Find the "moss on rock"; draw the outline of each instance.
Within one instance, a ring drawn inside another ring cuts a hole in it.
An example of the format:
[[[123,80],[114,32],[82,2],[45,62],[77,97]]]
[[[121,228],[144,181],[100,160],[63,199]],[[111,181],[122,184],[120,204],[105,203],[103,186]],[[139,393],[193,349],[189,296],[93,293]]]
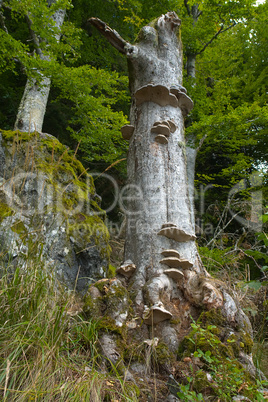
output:
[[[38,244],[42,244],[44,257],[48,264],[53,264],[60,277],[71,287],[75,286],[79,290],[86,287],[89,283],[106,275],[109,262],[109,233],[104,223],[105,213],[100,207],[94,198],[96,194],[92,176],[88,173],[70,150],[51,135],[36,133],[23,133],[19,131],[1,131],[2,137],[2,169],[4,176],[5,191],[0,199],[0,207],[2,211],[0,223],[2,227],[6,226],[17,235],[10,240],[15,254],[20,258],[17,252],[20,248],[19,241],[26,245],[35,238]],[[13,198],[6,201],[6,194],[11,194]],[[9,245],[4,243],[3,248],[8,249]]]
[[[1,202],[0,203],[0,223],[7,217],[12,215],[14,214],[14,210],[11,208],[10,208],[8,204]]]

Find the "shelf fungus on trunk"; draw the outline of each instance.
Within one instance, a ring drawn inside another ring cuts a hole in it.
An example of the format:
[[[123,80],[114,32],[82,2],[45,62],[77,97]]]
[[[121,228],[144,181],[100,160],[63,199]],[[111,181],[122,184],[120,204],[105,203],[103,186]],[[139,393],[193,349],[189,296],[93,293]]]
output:
[[[171,120],[163,120],[161,121],[156,121],[153,125],[153,127],[160,125],[164,125],[168,127],[171,133],[174,133],[175,132],[177,127],[175,123]]]
[[[120,267],[116,269],[116,273],[119,274],[120,274],[128,278],[130,278],[132,276],[136,269],[136,265],[130,260],[128,260],[124,262]]]
[[[132,125],[124,125],[121,129],[121,131],[123,139],[128,140],[130,140],[133,134],[134,130],[134,126]]]
[[[165,122],[156,122],[153,126],[151,130],[151,133],[156,134],[155,141],[162,144],[167,144],[168,142],[168,138],[170,135],[170,128],[168,123],[166,122],[167,124],[164,124]]]
[[[161,144],[168,144],[168,139],[165,135],[159,134],[155,137],[155,141]]]
[[[176,224],[171,222],[167,222],[167,223],[162,224],[161,228],[164,229],[162,228],[167,228],[172,227],[176,228],[178,226]]]
[[[171,278],[176,282],[177,282],[181,281],[184,277],[184,273],[178,269],[175,268],[165,269],[164,274],[165,274]]]
[[[169,125],[171,133],[174,133],[176,131],[177,127],[175,123],[171,120],[167,120],[167,122]]]
[[[152,102],[156,103],[161,106],[165,106],[170,105],[174,107],[178,107],[178,100],[176,96],[170,92],[168,88],[162,85],[153,85],[149,84],[140,88],[136,91],[134,95],[136,100],[136,105],[138,106],[145,102]]]
[[[145,308],[144,314],[143,315],[143,319],[146,324],[152,326],[157,324],[163,321],[168,320],[172,318],[172,314],[167,310],[164,307],[162,303],[158,303],[158,305],[155,305],[150,308]]]
[[[188,233],[182,229],[177,228],[177,226],[173,224],[163,224],[161,229],[157,234],[162,236],[166,236],[166,237],[174,240],[180,242],[185,242],[189,241],[197,239],[195,238],[197,237],[193,234]]]
[[[184,116],[188,115],[193,108],[193,102],[191,98],[186,94],[186,92],[185,88],[182,87],[175,87],[175,86],[170,88],[170,93],[174,94],[178,100],[178,105],[182,111],[183,116]]]
[[[158,124],[153,126],[151,130],[151,133],[157,134],[161,134],[167,137],[171,136],[170,135],[170,130],[169,126],[162,123],[160,123]]]
[[[165,257],[175,257],[180,258],[180,255],[178,251],[174,249],[167,249],[165,250],[164,250],[160,253]]]
[[[193,267],[193,263],[186,259],[182,259],[172,256],[168,256],[161,260],[160,259],[160,263],[167,265],[171,268],[178,268],[189,269]]]

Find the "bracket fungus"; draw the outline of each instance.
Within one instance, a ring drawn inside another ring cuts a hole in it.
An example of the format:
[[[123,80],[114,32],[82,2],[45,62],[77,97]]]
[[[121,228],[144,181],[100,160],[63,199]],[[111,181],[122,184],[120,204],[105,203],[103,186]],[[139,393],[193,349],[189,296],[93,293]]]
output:
[[[179,268],[180,266],[180,259],[176,257],[166,257],[160,261],[160,263],[165,264],[172,268]]]
[[[173,121],[171,120],[169,120],[167,121],[170,127],[171,134],[172,133],[174,133],[176,131],[177,127]]]
[[[162,121],[156,121],[153,125],[153,126],[157,126],[161,124],[165,125],[170,128],[170,126],[168,122],[169,121],[164,120]]]
[[[193,267],[193,263],[186,259],[180,259],[176,257],[174,257],[168,256],[170,257],[166,257],[160,261],[160,263],[168,265],[171,268],[178,268],[189,269]]]
[[[116,269],[116,273],[119,274],[120,274],[128,278],[130,278],[135,271],[136,269],[136,265],[130,260],[128,260],[124,262],[120,267]]]
[[[192,234],[190,234],[181,229],[177,228],[177,226],[173,224],[163,224],[161,230],[156,234],[160,235],[165,236],[176,241],[180,242],[184,242],[197,239],[196,238],[196,236]]]
[[[160,253],[165,257],[175,257],[180,258],[180,255],[178,251],[173,249],[167,249],[165,250],[164,250]]]
[[[161,228],[164,229],[162,228],[172,227],[176,228],[177,226],[177,225],[171,222],[167,222],[169,223],[162,224]]]
[[[164,274],[165,274],[177,282],[181,281],[184,277],[184,276],[183,272],[179,270],[174,268],[171,268],[166,270],[165,269]]]
[[[185,269],[189,269],[193,267],[193,263],[186,259],[180,259],[180,264],[181,268]]]
[[[169,128],[171,133],[174,133],[177,127],[173,121],[171,120],[165,120],[161,121],[157,121],[153,124],[153,128],[155,126],[161,125],[164,125],[168,127]]]
[[[167,144],[168,142],[168,140],[166,136],[161,134],[159,134],[155,137],[155,141],[162,144]]]
[[[121,129],[122,137],[126,140],[130,140],[130,139],[133,134],[134,130],[134,126],[132,125],[124,125]]]
[[[176,96],[170,92],[168,88],[162,85],[153,85],[149,84],[147,85],[142,87],[137,90],[134,95],[136,99],[136,105],[138,106],[144,102],[152,102],[156,103],[161,106],[163,106],[170,105],[174,107],[178,107],[178,100]]]
[[[156,134],[158,135],[155,137],[155,141],[162,144],[167,144],[168,142],[168,138],[170,135],[170,127],[168,123],[168,122],[163,121],[163,122],[155,122],[151,130],[151,133]]]
[[[176,97],[178,100],[178,106],[181,108],[183,116],[185,116],[188,114],[189,114],[193,107],[193,102],[191,98],[187,95],[185,91],[181,91],[183,87],[176,88],[178,87],[171,87],[170,92],[171,93],[176,96]]]
[[[187,89],[181,85],[178,85],[174,84],[176,85],[171,85],[170,90],[170,92],[175,93],[175,94],[176,96],[176,91],[185,93],[186,95],[187,93]]]
[[[158,124],[153,126],[151,130],[151,132],[157,134],[161,134],[168,137],[169,135],[170,137],[170,130],[169,126],[162,123],[160,123]]]
[[[149,309],[146,309],[143,315],[144,323],[148,325],[152,325],[152,326],[161,322],[172,318],[172,314],[167,310],[163,307],[162,303],[158,303],[160,304],[153,306]]]
[[[160,262],[160,263],[165,264],[172,268],[179,268],[180,266],[180,259],[176,257],[167,257],[163,258]]]

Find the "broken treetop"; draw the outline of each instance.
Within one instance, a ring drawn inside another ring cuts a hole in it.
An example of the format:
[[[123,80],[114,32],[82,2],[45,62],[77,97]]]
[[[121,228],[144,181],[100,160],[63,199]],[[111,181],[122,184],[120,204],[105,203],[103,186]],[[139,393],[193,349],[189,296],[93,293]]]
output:
[[[123,39],[117,32],[109,27],[106,23],[96,18],[90,18],[89,20],[117,50],[128,57],[129,63],[129,69],[132,76],[130,80],[130,89],[133,94],[140,88],[149,83],[155,85],[162,85],[168,87],[171,85],[180,89],[182,82],[182,60],[181,43],[178,39],[177,34],[177,29],[180,24],[180,20],[175,12],[168,12],[150,24],[142,28],[139,34],[135,45],[133,45]]]

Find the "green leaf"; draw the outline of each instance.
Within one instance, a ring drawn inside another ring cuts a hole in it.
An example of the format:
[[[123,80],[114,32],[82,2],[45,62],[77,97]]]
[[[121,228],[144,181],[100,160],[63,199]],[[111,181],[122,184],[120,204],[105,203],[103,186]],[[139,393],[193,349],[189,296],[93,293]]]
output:
[[[251,281],[249,281],[245,283],[245,287],[246,286],[255,290],[259,290],[261,288],[262,284],[262,282],[255,280]]]

